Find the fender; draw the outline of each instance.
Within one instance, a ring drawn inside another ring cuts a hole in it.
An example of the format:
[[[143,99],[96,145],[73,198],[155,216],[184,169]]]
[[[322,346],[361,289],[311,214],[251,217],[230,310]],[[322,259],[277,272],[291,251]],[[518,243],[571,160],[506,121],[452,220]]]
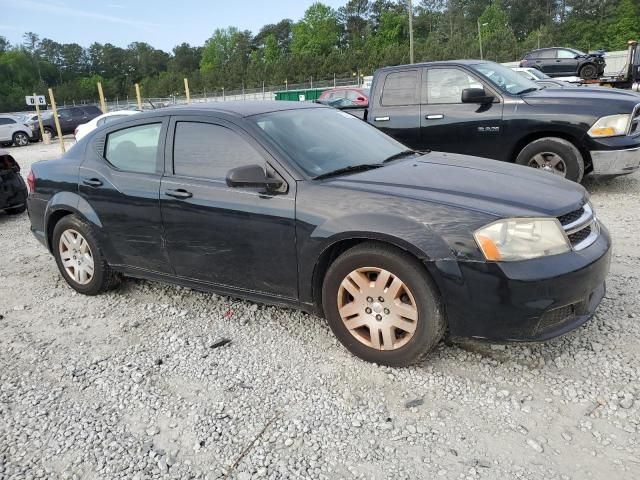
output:
[[[45,236],[47,244],[47,248],[51,251],[51,247],[50,240],[53,232],[49,232],[49,220],[56,212],[63,211],[68,211],[78,215],[93,226],[100,232],[102,231],[102,224],[96,212],[86,200],[74,192],[63,191],[56,194],[51,198],[47,204],[45,212]]]
[[[428,225],[409,216],[400,217],[384,213],[374,213],[360,214],[349,214],[335,218],[331,218],[309,231],[303,231],[310,225],[298,224],[299,282],[300,301],[304,303],[317,303],[317,295],[321,282],[321,277],[336,246],[343,242],[375,240],[390,244],[409,252],[427,265],[428,271],[433,271],[428,265],[440,260],[455,260],[455,255],[441,237]]]

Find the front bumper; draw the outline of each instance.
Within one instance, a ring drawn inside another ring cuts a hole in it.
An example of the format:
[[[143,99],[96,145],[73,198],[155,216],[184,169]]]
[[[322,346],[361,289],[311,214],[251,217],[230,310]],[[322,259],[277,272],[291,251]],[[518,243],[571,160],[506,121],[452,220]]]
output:
[[[601,233],[596,242],[583,250],[555,256],[525,261],[496,263],[484,262],[436,262],[436,268],[440,270],[437,282],[443,295],[451,336],[502,341],[543,341],[566,333],[580,326],[591,318],[605,294],[605,279],[609,271],[611,243],[608,231],[602,225]]]
[[[590,152],[593,169],[593,174],[606,176],[611,175],[620,175],[632,173],[640,168],[640,147],[620,150],[599,150]]]

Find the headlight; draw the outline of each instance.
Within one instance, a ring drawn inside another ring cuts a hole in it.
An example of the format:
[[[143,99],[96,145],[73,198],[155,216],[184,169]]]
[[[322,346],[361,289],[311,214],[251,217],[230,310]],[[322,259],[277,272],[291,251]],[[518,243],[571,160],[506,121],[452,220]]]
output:
[[[571,250],[570,244],[558,220],[554,218],[513,218],[494,222],[476,231],[474,237],[485,258],[490,261],[512,261],[523,260],[565,253]]]
[[[617,114],[619,115],[614,115],[602,117],[596,121],[594,125],[589,129],[588,134],[592,137],[607,137],[623,135],[627,133],[631,116],[628,114]]]

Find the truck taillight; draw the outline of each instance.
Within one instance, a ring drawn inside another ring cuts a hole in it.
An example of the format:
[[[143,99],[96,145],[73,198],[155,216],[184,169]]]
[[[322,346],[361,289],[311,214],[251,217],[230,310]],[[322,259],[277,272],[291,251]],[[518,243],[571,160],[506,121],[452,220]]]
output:
[[[32,194],[35,190],[35,178],[34,174],[32,170],[31,169],[27,177],[27,181],[28,191]]]

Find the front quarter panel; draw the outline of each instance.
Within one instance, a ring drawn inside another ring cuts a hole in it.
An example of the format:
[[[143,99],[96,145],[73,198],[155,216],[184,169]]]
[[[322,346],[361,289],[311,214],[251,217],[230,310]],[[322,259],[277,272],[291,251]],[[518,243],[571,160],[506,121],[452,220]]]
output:
[[[477,249],[471,232],[491,220],[488,215],[436,203],[372,192],[336,188],[317,182],[299,182],[297,201],[297,243],[299,263],[299,287],[301,303],[313,303],[314,270],[325,253],[339,242],[347,240],[376,240],[394,245],[409,252],[425,263],[437,283],[439,283],[439,265],[443,265],[445,271],[455,270],[456,261],[461,259],[476,260]]]

